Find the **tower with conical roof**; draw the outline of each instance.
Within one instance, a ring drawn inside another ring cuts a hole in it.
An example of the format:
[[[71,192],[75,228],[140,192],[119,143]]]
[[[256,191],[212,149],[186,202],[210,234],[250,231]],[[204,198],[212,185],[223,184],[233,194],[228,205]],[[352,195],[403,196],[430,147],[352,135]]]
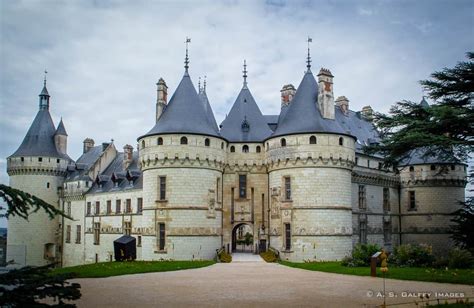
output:
[[[43,88],[39,96],[39,110],[20,146],[7,160],[7,171],[10,177],[10,186],[36,196],[56,207],[60,208],[59,200],[70,159],[67,154],[67,134],[62,120],[56,129],[49,112],[50,102],[50,96],[47,89],[45,79]],[[28,221],[15,217],[9,218],[7,260],[13,260],[18,265],[26,265],[39,266],[58,261],[60,257],[59,253],[61,238],[60,221],[58,217],[51,219],[42,210],[29,215]]]
[[[222,180],[227,142],[220,134],[205,92],[198,94],[192,82],[188,71],[189,65],[188,49],[186,47],[185,72],[177,88],[152,129],[138,139],[139,145],[139,157],[143,174],[143,219],[150,222],[153,230],[149,230],[151,236],[144,238],[143,246],[151,247],[142,253],[143,259],[173,259],[177,260],[210,259],[214,258],[215,252],[222,244]],[[186,45],[191,41],[187,38]]]

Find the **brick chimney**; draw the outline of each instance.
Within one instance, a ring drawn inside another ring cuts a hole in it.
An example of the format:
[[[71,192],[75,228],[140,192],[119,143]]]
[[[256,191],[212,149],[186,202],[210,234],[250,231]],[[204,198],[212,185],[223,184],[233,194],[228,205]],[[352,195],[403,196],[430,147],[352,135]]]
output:
[[[318,106],[322,116],[327,119],[334,119],[335,117],[333,86],[333,76],[329,69],[322,68],[317,76],[318,78]]]
[[[286,84],[288,85],[284,85],[280,91],[281,93],[281,107],[288,106],[292,100],[296,92],[296,91],[295,87],[291,84]]]
[[[126,169],[129,167],[133,160],[133,146],[126,144],[123,149],[124,151],[124,157],[123,159],[124,169]]]
[[[363,118],[369,121],[372,121],[373,119],[373,110],[371,106],[364,106],[362,109],[361,114]]]
[[[337,98],[335,102],[337,107],[338,105],[340,109],[343,113],[343,114],[347,115],[349,110],[349,101],[345,96],[341,96]]]
[[[95,143],[93,139],[90,138],[86,138],[83,142],[83,153],[87,153],[91,148],[93,148]]]
[[[163,112],[167,104],[167,90],[168,88],[163,78],[160,78],[157,84],[157,92],[156,113],[156,122],[158,122],[158,120]]]

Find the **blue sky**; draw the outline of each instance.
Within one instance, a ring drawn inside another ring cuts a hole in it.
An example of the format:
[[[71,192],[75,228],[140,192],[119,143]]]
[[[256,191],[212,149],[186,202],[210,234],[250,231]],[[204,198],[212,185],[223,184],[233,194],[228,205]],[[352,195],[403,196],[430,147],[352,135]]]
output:
[[[351,110],[360,110],[365,104],[385,113],[394,102],[404,99],[419,101],[423,93],[417,81],[428,78],[433,71],[452,66],[464,59],[465,51],[474,50],[474,1],[453,0],[449,1],[245,1],[37,1],[0,1],[1,64],[0,129],[0,183],[7,183],[6,159],[20,144],[38,109],[38,95],[42,87],[43,71],[48,70],[48,89],[51,96],[51,113],[56,124],[62,115],[69,137],[68,152],[75,159],[81,154],[83,139],[92,137],[97,143],[114,139],[118,149],[128,143],[136,146],[136,138],[153,127],[157,79],[164,77],[172,94],[183,74],[184,42],[186,36],[191,37],[190,52],[190,74],[197,88],[198,76],[207,76],[207,92],[218,122],[222,121],[242,86],[242,61],[247,58],[249,87],[264,114],[277,114],[280,106],[280,90],[283,84],[299,85],[305,69],[306,37],[312,37],[313,73],[324,67],[330,69],[335,77],[334,86],[335,95],[349,97]]]

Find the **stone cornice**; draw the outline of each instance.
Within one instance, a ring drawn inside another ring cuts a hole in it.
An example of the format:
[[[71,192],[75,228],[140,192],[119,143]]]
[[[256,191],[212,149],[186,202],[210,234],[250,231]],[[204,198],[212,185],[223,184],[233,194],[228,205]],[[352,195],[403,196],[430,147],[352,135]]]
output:
[[[143,171],[150,169],[163,168],[201,168],[216,170],[222,172],[224,167],[224,163],[215,159],[212,160],[208,158],[202,159],[198,157],[194,158],[184,157],[186,158],[178,158],[180,157],[170,158],[166,157],[162,159],[157,158],[156,156],[153,160],[149,158],[145,159],[142,158],[141,165]]]
[[[278,159],[274,160],[271,159],[267,160],[269,172],[279,169],[317,167],[340,168],[350,170],[352,170],[354,163],[352,160],[339,158],[327,157],[321,157],[317,158],[309,157],[301,157],[299,156],[295,158]]]
[[[67,173],[68,172],[64,169],[60,169],[49,167],[10,167],[6,170],[9,176],[20,175],[46,175],[53,176],[66,177]]]
[[[414,178],[416,179],[411,179],[407,181],[405,181],[405,180],[401,182],[402,187],[438,187],[442,186],[449,187],[465,187],[467,183],[468,182],[464,179],[452,178],[454,179],[428,179],[424,180]]]
[[[391,187],[397,188],[400,184],[400,181],[398,176],[386,174],[382,174],[373,172],[367,172],[356,170],[352,171],[352,182],[355,183],[380,186]]]

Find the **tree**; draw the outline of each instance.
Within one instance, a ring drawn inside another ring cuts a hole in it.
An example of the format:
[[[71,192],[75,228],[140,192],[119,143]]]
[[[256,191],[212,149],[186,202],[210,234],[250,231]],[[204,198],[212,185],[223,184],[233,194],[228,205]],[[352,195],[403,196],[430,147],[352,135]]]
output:
[[[51,269],[55,264],[39,267],[25,267],[20,269],[16,269],[0,275],[0,307],[41,307],[45,306],[62,307],[75,307],[75,305],[64,301],[78,300],[81,296],[80,289],[80,284],[65,281],[74,277],[71,275],[56,275],[51,274]],[[51,219],[58,215],[72,219],[60,210],[37,197],[16,189],[0,184],[0,198],[7,202],[8,208],[0,207],[6,213],[1,213],[1,217],[19,216],[27,221],[29,215],[43,209],[48,214]],[[50,305],[46,303],[52,299],[54,303]]]

